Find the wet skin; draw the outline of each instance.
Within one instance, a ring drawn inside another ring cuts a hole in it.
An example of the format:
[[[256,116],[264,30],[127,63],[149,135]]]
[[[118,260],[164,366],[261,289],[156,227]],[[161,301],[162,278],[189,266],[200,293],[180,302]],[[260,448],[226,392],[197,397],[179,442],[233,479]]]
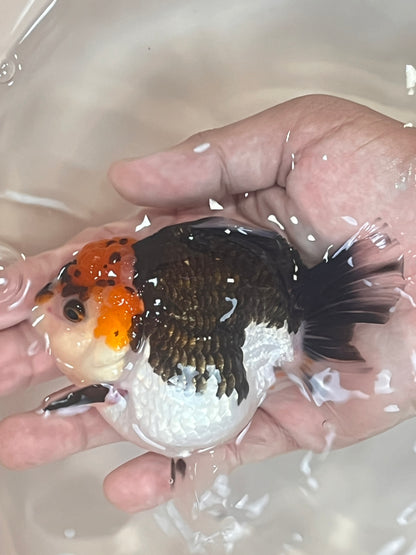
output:
[[[257,412],[249,430],[239,444],[232,442],[216,449],[214,454],[194,454],[187,464],[198,465],[200,486],[206,485],[213,463],[228,472],[238,465],[296,449],[323,450],[332,437],[332,447],[343,447],[381,432],[414,415],[415,388],[416,312],[412,305],[415,297],[416,243],[414,223],[416,216],[416,130],[357,104],[326,96],[314,96],[296,99],[229,126],[197,134],[170,150],[141,159],[118,162],[111,167],[110,176],[117,190],[132,203],[153,207],[146,211],[152,223],[151,231],[173,223],[210,215],[207,199],[212,198],[225,207],[221,215],[276,229],[276,224],[267,219],[271,214],[285,227],[284,234],[299,251],[304,261],[311,265],[319,261],[330,244],[340,245],[358,229],[354,225],[381,218],[391,224],[391,235],[399,240],[405,256],[406,295],[401,299],[390,322],[384,326],[359,326],[354,341],[372,368],[368,373],[342,372],[341,385],[348,390],[359,390],[365,395],[342,404],[326,403],[319,407],[287,378],[282,378],[281,387],[270,394]],[[0,314],[0,391],[3,395],[57,375],[52,360],[42,352],[30,357],[25,354],[31,339],[26,321],[35,295],[79,245],[93,239],[129,233],[144,216],[142,211],[134,222],[113,223],[105,228],[86,230],[59,250],[43,254],[28,261],[23,270],[30,279],[30,286],[20,304],[14,310]],[[9,468],[25,468],[63,458],[77,451],[121,440],[94,410],[68,418],[58,417],[44,419],[33,412],[10,416],[0,423],[0,461]],[[114,470],[106,479],[104,486],[108,498],[125,511],[137,511],[151,507],[171,497],[179,488],[171,488],[171,460],[148,452]],[[375,384],[382,367],[391,371],[390,393],[375,394]],[[194,152],[194,148],[203,143],[211,144],[205,152]],[[385,407],[395,405],[400,409],[395,412],[384,411]],[[150,230],[145,228],[137,236],[145,236]],[[176,472],[176,485],[181,479],[181,472]]]

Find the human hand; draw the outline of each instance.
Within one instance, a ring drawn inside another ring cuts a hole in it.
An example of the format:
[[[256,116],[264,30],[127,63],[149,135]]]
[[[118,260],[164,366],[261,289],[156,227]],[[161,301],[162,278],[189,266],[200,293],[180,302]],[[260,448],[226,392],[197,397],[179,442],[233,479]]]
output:
[[[311,265],[318,262],[330,244],[340,245],[364,222],[382,218],[392,226],[391,235],[399,240],[405,253],[406,293],[389,323],[383,326],[358,325],[354,342],[373,369],[365,374],[341,373],[341,384],[344,390],[355,391],[347,403],[328,402],[320,406],[288,378],[281,378],[279,389],[271,392],[257,412],[246,435],[238,444],[232,442],[215,450],[215,464],[229,471],[238,464],[271,456],[297,448],[321,450],[327,447],[341,447],[380,432],[413,415],[414,384],[415,314],[413,306],[416,242],[412,229],[416,210],[415,172],[416,135],[414,130],[359,105],[330,97],[314,96],[294,100],[227,127],[201,133],[168,151],[137,160],[119,162],[112,167],[110,175],[120,193],[132,202],[152,207],[150,218],[157,227],[209,214],[208,201],[213,198],[224,207],[223,216],[276,229],[276,220],[284,227],[283,233],[299,251],[304,261]],[[0,459],[10,467],[25,467],[63,457],[76,451],[119,439],[116,433],[104,423],[94,410],[74,417],[43,420],[34,413],[9,417],[0,426]],[[4,348],[0,372],[11,375],[10,366],[15,369],[8,387],[23,385],[25,380],[49,378],[54,371],[53,364],[44,354],[28,359],[18,342],[35,292],[65,259],[65,248],[40,258],[26,270],[36,279],[20,308],[0,320],[6,328],[0,339],[14,348]],[[107,496],[121,508],[132,511],[147,508],[170,497],[175,492],[169,487],[170,461],[162,456],[150,453],[127,463],[109,475],[105,484]],[[201,467],[214,464],[211,454],[195,454],[192,459]]]

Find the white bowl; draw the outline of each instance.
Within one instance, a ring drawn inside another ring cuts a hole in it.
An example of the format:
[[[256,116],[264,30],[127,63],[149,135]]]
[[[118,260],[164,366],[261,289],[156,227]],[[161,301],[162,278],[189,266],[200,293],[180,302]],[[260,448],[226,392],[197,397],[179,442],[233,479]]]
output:
[[[149,2],[100,0],[56,2],[3,0],[0,22],[0,55],[15,67],[0,85],[0,238],[27,254],[53,247],[87,225],[104,223],[134,211],[112,191],[105,176],[109,165],[114,159],[148,153],[168,146],[201,129],[225,124],[297,95],[320,91],[356,100],[404,121],[414,121],[415,99],[406,87],[405,65],[416,64],[414,0],[336,2],[329,0],[257,0],[202,1],[156,0]],[[231,490],[227,496],[227,483],[220,479],[195,520],[186,520],[180,508],[172,504],[131,518],[113,509],[101,494],[101,481],[109,470],[138,453],[131,445],[108,446],[72,457],[68,460],[25,472],[1,471],[0,555],[136,555],[140,553],[229,553],[233,545],[236,553],[332,555],[416,553],[415,504],[415,463],[413,422],[408,422],[385,434],[322,458],[299,452],[237,470],[230,478]],[[35,407],[54,383],[0,401],[2,415]]]

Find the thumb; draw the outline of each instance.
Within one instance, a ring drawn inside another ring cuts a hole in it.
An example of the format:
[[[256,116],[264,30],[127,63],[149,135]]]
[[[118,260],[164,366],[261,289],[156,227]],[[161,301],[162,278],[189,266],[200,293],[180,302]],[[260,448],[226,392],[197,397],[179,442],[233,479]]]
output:
[[[224,196],[222,191],[224,179],[222,164],[215,147],[208,141],[208,137],[201,137],[200,148],[207,149],[202,152],[198,152],[198,141],[192,137],[183,143],[167,151],[155,154],[139,159],[128,159],[114,163],[109,170],[109,176],[115,188],[125,199],[134,204],[157,207],[169,208],[198,206],[212,197]]]
[[[201,132],[168,150],[141,158],[124,160],[113,163],[109,171],[109,177],[117,191],[130,202],[144,206],[171,208],[195,206],[206,203],[209,198],[222,199],[226,197],[267,188],[276,184],[278,175],[282,165],[290,167],[291,157],[285,155],[285,145],[288,132],[297,118],[299,107],[297,102],[293,101],[275,107],[248,118],[224,127]]]

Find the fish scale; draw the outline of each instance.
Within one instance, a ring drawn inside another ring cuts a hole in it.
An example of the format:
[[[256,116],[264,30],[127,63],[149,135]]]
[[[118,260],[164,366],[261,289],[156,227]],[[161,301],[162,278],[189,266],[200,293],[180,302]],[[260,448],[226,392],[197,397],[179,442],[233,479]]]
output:
[[[142,241],[135,244],[137,276],[134,283],[144,300],[146,315],[138,324],[143,337],[149,338],[151,347],[149,363],[163,380],[167,381],[179,372],[178,365],[195,367],[199,375],[194,378],[194,384],[197,392],[203,391],[207,378],[204,374],[207,365],[214,365],[220,372],[217,395],[230,395],[236,388],[240,400],[248,394],[241,348],[244,343],[244,331],[250,322],[263,323],[280,329],[288,318],[292,329],[297,329],[298,324],[288,305],[288,294],[279,273],[263,262],[265,255],[259,258],[258,253],[246,248],[238,249],[226,234],[212,234],[212,230],[194,230],[185,224],[156,234],[152,251],[153,257],[147,260],[147,269],[143,267],[143,258],[149,254],[141,252]],[[293,255],[288,248],[282,249],[279,240],[286,245],[284,239],[274,236],[275,250],[282,250],[282,268],[287,273],[292,272],[294,265]],[[169,256],[167,263],[163,255],[167,252]]]

